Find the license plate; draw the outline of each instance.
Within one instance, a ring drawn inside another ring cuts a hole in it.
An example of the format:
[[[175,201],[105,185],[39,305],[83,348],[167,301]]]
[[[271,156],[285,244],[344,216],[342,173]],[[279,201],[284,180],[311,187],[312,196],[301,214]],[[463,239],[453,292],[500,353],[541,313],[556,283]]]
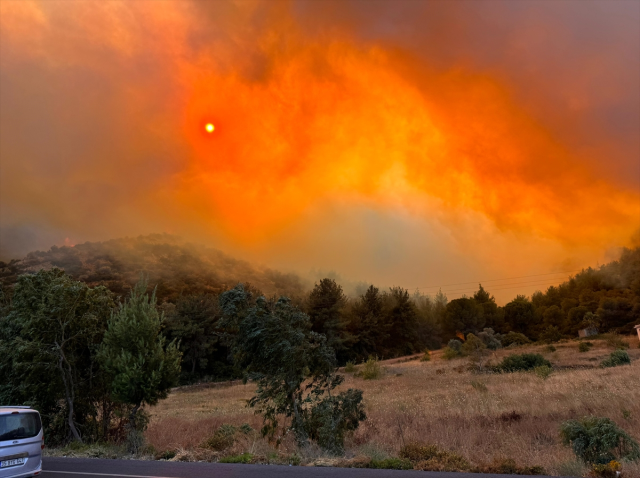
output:
[[[0,462],[0,468],[4,468],[14,466],[20,465],[24,464],[26,459],[24,458],[19,458],[15,459],[7,460]]]

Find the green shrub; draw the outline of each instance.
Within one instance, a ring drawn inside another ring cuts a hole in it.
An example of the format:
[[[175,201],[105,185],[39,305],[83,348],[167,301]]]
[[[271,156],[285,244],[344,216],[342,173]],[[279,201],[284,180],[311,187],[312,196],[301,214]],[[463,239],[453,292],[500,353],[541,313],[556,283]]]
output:
[[[248,464],[252,462],[253,455],[249,453],[245,453],[238,455],[233,455],[221,458],[219,461],[221,463],[237,463]]]
[[[539,377],[545,380],[550,376],[553,371],[554,370],[550,367],[546,365],[541,365],[543,366],[539,366],[534,369],[534,373]]]
[[[557,342],[563,338],[562,334],[557,326],[549,326],[541,333],[539,338],[541,342],[550,343]]]
[[[355,389],[349,389],[339,394],[326,397],[308,410],[308,415],[305,425],[308,436],[325,450],[336,455],[342,454],[345,434],[356,429],[360,421],[366,419],[362,403],[362,391]]]
[[[215,433],[202,444],[202,447],[211,449],[217,451],[222,451],[232,446],[235,442],[235,436],[237,429],[234,425],[224,424],[217,429]]]
[[[172,450],[166,450],[162,452],[161,452],[156,455],[156,459],[161,460],[169,460],[175,457],[176,456],[176,452]]]
[[[606,464],[613,460],[618,459],[633,461],[640,459],[640,448],[637,442],[609,418],[592,416],[577,420],[570,420],[563,422],[560,428],[560,433],[564,444],[571,447],[578,458],[588,464]]]
[[[600,478],[615,478],[619,477],[622,467],[620,463],[614,460],[606,464],[593,464],[590,471],[589,476]]]
[[[254,431],[254,430],[248,423],[244,423],[239,427],[239,431],[246,435]]]
[[[552,345],[548,345],[545,349],[546,351],[551,352],[556,352],[556,347]]]
[[[484,342],[488,349],[492,350],[496,350],[502,348],[501,335],[496,333],[492,328],[484,328],[483,331],[478,333],[477,336]]]
[[[502,345],[505,347],[512,345],[523,345],[530,344],[531,340],[523,334],[512,331],[501,337]]]
[[[463,457],[455,453],[439,449],[436,445],[425,445],[417,443],[413,443],[405,446],[400,450],[399,456],[416,464],[414,468],[418,470],[427,471],[467,471],[471,467],[468,461]]]
[[[475,467],[471,470],[474,473],[508,474],[523,475],[542,475],[546,474],[544,468],[540,466],[523,466],[525,467],[518,466],[514,459],[506,458],[504,459],[496,459],[490,464],[486,464]]]
[[[610,354],[609,358],[606,359],[601,362],[601,367],[615,367],[621,365],[630,364],[631,362],[630,358],[627,352],[623,350],[616,350]]]
[[[580,342],[579,346],[578,347],[579,352],[583,352],[581,353],[587,352],[590,350],[593,345],[591,342]]]
[[[421,358],[420,361],[425,362],[430,361],[431,359],[430,351],[425,349],[424,354]]]
[[[487,349],[487,345],[478,337],[472,333],[468,333],[466,342],[461,346],[461,351],[464,356],[469,356],[477,358],[484,354],[485,350]]]
[[[551,368],[551,363],[539,354],[525,353],[527,354],[516,354],[505,357],[500,364],[495,367],[496,371],[509,373],[513,372],[533,370],[537,367],[546,366]]]
[[[382,371],[377,359],[378,358],[370,357],[365,363],[362,370],[360,375],[363,379],[367,380],[371,380],[380,378],[382,374]]]
[[[345,373],[355,373],[356,369],[354,362],[348,361],[346,364],[344,369]]]
[[[462,348],[462,343],[460,340],[456,339],[451,339],[446,346],[454,350],[455,352],[460,353]]]
[[[460,353],[453,349],[447,346],[443,349],[443,353],[442,357],[446,360],[450,360],[457,357],[460,357]]]
[[[388,459],[376,460],[371,460],[369,467],[376,469],[386,469],[405,470],[409,470],[413,469],[413,464],[409,460],[397,458],[386,458]]]

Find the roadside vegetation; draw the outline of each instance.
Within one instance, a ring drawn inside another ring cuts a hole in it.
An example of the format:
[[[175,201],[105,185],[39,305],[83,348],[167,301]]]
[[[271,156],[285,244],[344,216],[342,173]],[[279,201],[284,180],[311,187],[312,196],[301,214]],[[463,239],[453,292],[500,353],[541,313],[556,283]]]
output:
[[[591,339],[593,345],[588,353],[576,353],[578,340],[558,342],[553,352],[547,350],[547,345],[531,344],[492,352],[484,371],[479,373],[467,357],[445,360],[442,350],[432,351],[430,361],[422,363],[420,354],[407,361],[401,358],[377,362],[384,374],[377,380],[366,380],[357,374],[364,364],[355,364],[355,373],[345,373],[345,381],[338,389],[356,388],[363,391],[363,402],[367,419],[350,435],[345,438],[345,452],[338,456],[324,452],[318,447],[299,448],[291,435],[283,440],[277,449],[260,436],[261,419],[243,405],[251,398],[255,384],[183,387],[149,410],[152,417],[146,436],[156,453],[171,449],[175,460],[216,460],[224,456],[251,453],[253,463],[287,463],[296,456],[301,465],[407,468],[409,459],[412,468],[440,470],[470,470],[495,473],[514,473],[518,470],[536,471],[543,467],[546,475],[582,476],[603,463],[591,463],[575,453],[572,444],[564,445],[563,423],[593,416],[609,420],[636,442],[640,441],[640,384],[637,379],[640,368],[640,354],[637,337],[627,336],[620,339],[633,346],[628,349],[631,365],[603,369],[599,363],[612,353],[606,337]],[[536,369],[497,374],[490,369],[511,355],[540,354],[551,363],[553,372],[544,380]],[[199,445],[227,423],[238,427],[245,423],[255,430],[247,434],[237,431],[234,443],[221,450],[205,450]],[[628,478],[640,475],[640,462],[613,454]],[[420,460],[408,455],[405,446],[426,448],[439,451]]]

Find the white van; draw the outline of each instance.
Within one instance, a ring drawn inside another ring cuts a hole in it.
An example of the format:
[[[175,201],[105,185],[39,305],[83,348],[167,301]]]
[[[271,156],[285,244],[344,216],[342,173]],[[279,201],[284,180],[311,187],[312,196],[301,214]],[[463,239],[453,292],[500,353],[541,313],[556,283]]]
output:
[[[22,478],[38,476],[42,470],[42,451],[44,447],[44,439],[40,414],[29,407],[19,406],[0,406],[0,478]]]

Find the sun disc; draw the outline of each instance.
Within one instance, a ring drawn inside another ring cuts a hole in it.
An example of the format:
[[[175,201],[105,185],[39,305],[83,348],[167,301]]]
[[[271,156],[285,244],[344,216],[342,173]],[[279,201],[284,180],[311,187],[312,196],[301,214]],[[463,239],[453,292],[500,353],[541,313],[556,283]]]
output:
[[[207,123],[209,124],[206,124],[205,128],[207,132],[212,133],[215,129],[214,125],[211,123]]]

